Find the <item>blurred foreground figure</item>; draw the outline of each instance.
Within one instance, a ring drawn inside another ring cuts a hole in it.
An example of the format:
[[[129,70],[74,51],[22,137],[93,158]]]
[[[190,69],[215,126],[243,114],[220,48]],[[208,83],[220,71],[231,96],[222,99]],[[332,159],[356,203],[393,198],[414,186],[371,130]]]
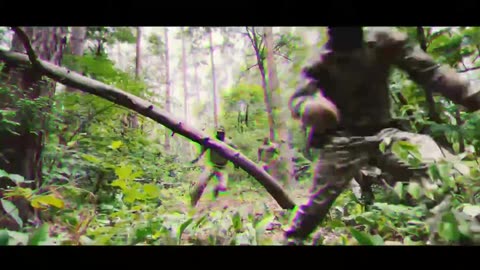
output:
[[[468,82],[463,80],[455,71],[447,67],[438,65],[429,55],[409,42],[405,34],[386,28],[377,28],[368,32],[365,38],[362,27],[328,27],[329,39],[318,61],[302,71],[309,82],[292,95],[289,105],[293,117],[311,128],[309,143],[311,147],[322,149],[316,166],[310,200],[307,204],[300,207],[291,227],[285,234],[290,244],[299,244],[309,236],[323,220],[333,203],[362,168],[372,166],[381,169],[387,181],[391,180],[403,181],[407,179],[428,177],[427,170],[430,162],[443,158],[442,149],[428,136],[401,131],[390,115],[390,106],[388,81],[391,70],[394,66],[406,72],[412,80],[424,88],[440,94],[473,112],[480,108],[480,93],[471,91]],[[418,145],[424,161],[421,165],[413,167],[398,159],[391,151],[390,146],[396,141],[406,141]],[[379,146],[383,140],[390,141],[384,152],[380,151]]]
[[[200,159],[205,153],[208,150],[209,154],[207,163],[205,164],[205,168],[202,174],[200,175],[199,180],[191,194],[191,205],[195,207],[202,195],[204,191],[207,186],[209,180],[214,176],[217,178],[218,182],[213,191],[215,200],[218,196],[219,192],[223,192],[227,190],[228,175],[225,170],[228,163],[228,160],[223,157],[216,152],[212,150],[207,149],[206,147],[202,146],[202,150],[200,154],[196,159],[192,161],[193,164],[199,161]],[[216,130],[216,139],[223,141],[225,140],[225,129],[221,127]],[[228,143],[231,147],[236,148],[236,146],[231,143]]]

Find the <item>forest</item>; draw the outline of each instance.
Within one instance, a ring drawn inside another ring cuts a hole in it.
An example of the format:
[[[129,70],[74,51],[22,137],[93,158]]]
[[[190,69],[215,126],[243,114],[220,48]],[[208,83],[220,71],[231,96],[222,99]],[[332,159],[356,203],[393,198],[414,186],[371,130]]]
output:
[[[284,235],[300,206],[308,201],[317,157],[322,150],[308,148],[308,130],[290,114],[288,102],[295,90],[304,83],[301,70],[315,61],[328,38],[327,27],[0,27],[0,245],[285,245]],[[395,183],[386,182],[376,168],[361,170],[372,182],[374,198],[367,203],[357,182],[352,180],[347,189],[335,200],[325,218],[304,245],[480,245],[480,113],[469,111],[442,96],[424,90],[400,70],[394,70],[389,81],[392,116],[407,123],[410,132],[428,135],[450,153],[428,167],[429,181],[409,181],[397,178]],[[451,67],[479,92],[480,27],[392,27],[405,34],[440,64]],[[223,168],[226,188],[217,193],[218,178],[212,177],[196,205],[192,205],[192,192],[210,167],[209,154],[199,156],[206,148],[228,161]],[[407,163],[416,164],[423,159],[417,144],[395,143],[391,152]],[[276,145],[275,158],[263,162],[259,152],[267,145]],[[218,130],[224,131],[225,141],[217,139]],[[269,170],[262,169],[268,162]]]

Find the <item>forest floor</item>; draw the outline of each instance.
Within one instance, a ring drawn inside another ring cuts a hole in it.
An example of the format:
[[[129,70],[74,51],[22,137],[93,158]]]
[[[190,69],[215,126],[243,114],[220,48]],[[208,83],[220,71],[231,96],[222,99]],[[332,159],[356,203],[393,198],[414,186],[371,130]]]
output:
[[[266,227],[264,236],[270,239],[273,244],[279,244],[283,241],[284,230],[288,223],[287,211],[281,208],[279,205],[265,190],[244,185],[233,185],[230,190],[222,194],[215,200],[211,192],[212,184],[205,192],[195,208],[195,219],[212,212],[220,212],[232,215],[237,212],[241,212],[252,215],[258,218],[264,216],[266,212],[272,213],[274,217],[273,221],[269,223]],[[292,187],[287,189],[287,191],[297,205],[303,204],[308,200],[309,192],[309,180],[301,183],[297,183]],[[178,206],[180,210],[186,212],[192,208],[184,202],[179,202]],[[191,240],[191,236],[187,232],[182,238],[187,241]]]

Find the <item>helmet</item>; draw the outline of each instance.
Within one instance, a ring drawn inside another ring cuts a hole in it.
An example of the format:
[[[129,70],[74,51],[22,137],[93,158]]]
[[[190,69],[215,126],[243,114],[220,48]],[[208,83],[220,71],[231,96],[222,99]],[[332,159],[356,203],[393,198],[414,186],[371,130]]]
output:
[[[223,126],[219,126],[221,127],[218,127],[216,131],[216,135],[217,139],[221,140],[222,141],[224,140],[225,136],[225,130]]]
[[[328,32],[329,40],[327,44],[328,48],[335,51],[347,51],[361,48],[363,45],[363,30],[361,26],[349,27],[338,27],[328,26]]]

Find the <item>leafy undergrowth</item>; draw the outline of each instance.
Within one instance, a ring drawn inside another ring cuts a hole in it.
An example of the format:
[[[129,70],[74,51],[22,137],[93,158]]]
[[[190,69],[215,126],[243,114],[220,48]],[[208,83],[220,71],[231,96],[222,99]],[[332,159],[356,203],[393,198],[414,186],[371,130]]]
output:
[[[117,194],[111,202],[98,205],[85,203],[77,204],[71,199],[63,209],[48,209],[55,218],[28,233],[23,233],[5,230],[0,232],[0,243],[4,245],[113,245],[283,245],[283,232],[290,224],[294,211],[282,210],[268,194],[243,183],[239,184],[233,183],[231,189],[216,200],[207,191],[195,209],[190,207],[188,195],[191,185],[186,184],[173,188],[153,190],[149,184],[141,184],[134,188],[138,191],[135,196],[129,195],[128,190]],[[441,215],[434,216],[423,206],[410,207],[402,204],[382,202],[382,197],[370,207],[363,206],[351,191],[347,191],[338,198],[325,221],[305,244],[310,245],[416,245],[435,244],[433,236],[439,237],[446,243],[470,242],[470,234],[467,221],[468,217],[478,217],[480,210],[478,206],[466,204],[451,211],[443,211]],[[308,181],[299,184],[290,191],[297,203],[305,203],[308,197]],[[86,192],[72,188],[65,188],[61,193],[72,198],[77,195],[80,201],[87,197]],[[436,219],[436,226],[432,227],[432,219]]]

